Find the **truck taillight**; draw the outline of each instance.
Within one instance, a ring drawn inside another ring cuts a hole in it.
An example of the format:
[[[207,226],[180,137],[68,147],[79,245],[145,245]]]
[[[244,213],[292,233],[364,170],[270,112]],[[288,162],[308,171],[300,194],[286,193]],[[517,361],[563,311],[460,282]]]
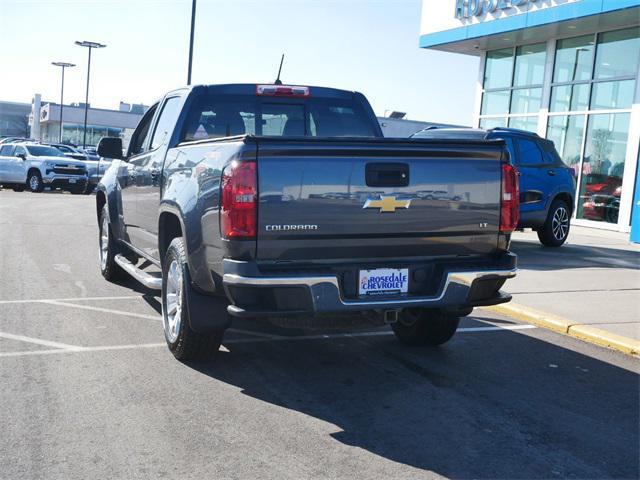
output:
[[[500,231],[504,233],[511,233],[516,229],[519,221],[519,183],[517,173],[514,167],[511,164],[505,163],[502,166],[501,202]]]
[[[256,237],[257,209],[257,185],[256,166],[255,162],[234,162],[225,168],[222,180],[222,198],[220,219],[223,238],[230,239],[250,239]]]

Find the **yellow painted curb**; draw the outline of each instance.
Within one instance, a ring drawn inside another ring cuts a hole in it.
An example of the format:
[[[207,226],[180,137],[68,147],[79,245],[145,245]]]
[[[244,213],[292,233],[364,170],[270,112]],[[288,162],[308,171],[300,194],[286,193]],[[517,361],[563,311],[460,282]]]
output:
[[[480,308],[488,311],[496,313],[547,329],[574,337],[587,342],[619,351],[628,355],[636,356],[640,356],[640,341],[621,336],[589,325],[578,324],[570,321],[562,317],[537,310],[532,308],[517,304],[510,303]]]

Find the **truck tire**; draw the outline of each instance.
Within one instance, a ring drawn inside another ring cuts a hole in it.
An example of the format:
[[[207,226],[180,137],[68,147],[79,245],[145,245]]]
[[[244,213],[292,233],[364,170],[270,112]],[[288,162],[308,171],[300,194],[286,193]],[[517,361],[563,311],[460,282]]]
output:
[[[100,217],[99,228],[99,250],[100,270],[102,275],[106,280],[111,281],[117,280],[123,278],[126,274],[114,260],[115,257],[120,251],[119,247],[113,236],[110,225],[107,205],[105,205],[102,210]]]
[[[28,175],[27,184],[31,192],[36,193],[43,192],[44,186],[40,172],[37,170],[31,170]]]
[[[182,238],[174,238],[168,248],[164,259],[162,271],[162,312],[165,337],[168,347],[176,359],[180,360],[203,359],[211,357],[217,353],[222,341],[223,331],[207,334],[195,332],[190,325],[189,310],[186,300],[189,296],[187,290],[193,288],[189,279],[185,249]]]
[[[25,185],[19,185],[21,184],[12,186],[12,190],[15,192],[23,192],[25,188]]]
[[[552,247],[558,247],[564,244],[568,237],[570,226],[570,209],[565,201],[557,198],[552,204],[545,223],[541,228],[536,231],[540,242],[545,246]]]
[[[414,346],[437,346],[445,343],[453,337],[459,325],[460,318],[436,309],[416,308],[402,310],[397,321],[391,324],[394,333],[399,341],[407,345]]]

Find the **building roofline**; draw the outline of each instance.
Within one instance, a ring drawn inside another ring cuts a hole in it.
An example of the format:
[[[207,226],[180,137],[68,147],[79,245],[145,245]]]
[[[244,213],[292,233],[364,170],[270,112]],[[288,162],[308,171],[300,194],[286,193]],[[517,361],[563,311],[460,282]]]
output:
[[[101,108],[97,108],[89,106],[88,111],[100,111],[116,113],[125,114],[135,115],[140,116],[144,113],[138,113],[127,111],[123,111],[112,109]],[[64,109],[73,108],[84,110],[84,106],[76,106],[72,105],[64,104]],[[41,103],[42,107],[48,105],[59,106],[61,105],[54,102],[43,101]],[[141,105],[146,108],[150,107],[146,105]],[[139,103],[135,105],[140,105]]]
[[[478,55],[482,50],[473,48],[470,44],[468,49],[458,49],[452,48],[457,44],[479,40],[483,38],[556,24],[563,22],[576,21],[599,15],[607,14],[629,9],[640,9],[640,0],[583,0],[578,2],[574,2],[497,19],[463,26],[428,34],[420,35],[419,47],[455,51],[469,54]],[[566,35],[573,36],[584,34],[579,32]],[[640,24],[637,20],[634,25]]]

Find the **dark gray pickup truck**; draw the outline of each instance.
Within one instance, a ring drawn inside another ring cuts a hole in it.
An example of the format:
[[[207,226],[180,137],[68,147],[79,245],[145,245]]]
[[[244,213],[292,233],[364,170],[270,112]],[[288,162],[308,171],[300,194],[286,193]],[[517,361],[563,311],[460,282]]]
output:
[[[389,323],[400,340],[409,345],[438,345],[452,338],[460,319],[475,307],[510,301],[510,296],[499,290],[506,280],[516,274],[516,256],[508,251],[510,235],[518,222],[518,183],[503,141],[461,140],[385,139],[368,101],[359,93],[319,87],[242,84],[191,87],[170,92],[144,115],[124,156],[120,139],[103,137],[97,150],[102,157],[114,159],[98,186],[96,207],[100,232],[100,269],[107,280],[127,272],[148,287],[161,290],[164,330],[169,348],[179,360],[215,353],[232,318],[315,317],[315,323],[360,315]],[[161,270],[161,276],[149,272],[149,267]]]

